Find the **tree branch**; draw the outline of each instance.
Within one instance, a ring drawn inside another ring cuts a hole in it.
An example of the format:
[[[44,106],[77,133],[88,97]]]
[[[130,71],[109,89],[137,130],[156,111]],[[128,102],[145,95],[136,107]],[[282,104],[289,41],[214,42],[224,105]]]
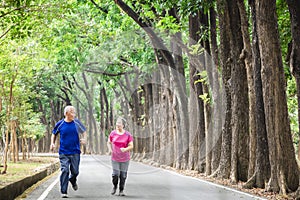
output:
[[[1,35],[0,34],[0,39],[2,39],[11,29],[11,27],[9,28]]]
[[[154,48],[159,50],[162,54],[168,64],[172,69],[176,69],[174,61],[170,52],[166,46],[164,45],[163,40],[159,37],[157,35],[151,28],[149,25],[142,21],[141,17],[135,12],[125,3],[121,0],[114,0],[115,3],[130,17],[146,32],[152,42]]]
[[[26,8],[26,6],[21,6],[23,7],[19,7],[12,10],[6,13],[3,13],[1,16],[0,14],[0,18],[5,17],[7,15],[11,14],[12,12]]]
[[[108,10],[104,9],[97,4],[94,0],[90,0],[98,9],[107,14],[108,14]]]
[[[133,71],[125,72],[115,73],[111,73],[103,71],[91,69],[85,69],[84,71],[92,73],[100,74],[113,77],[114,76],[119,76],[127,74],[131,74],[135,72]]]

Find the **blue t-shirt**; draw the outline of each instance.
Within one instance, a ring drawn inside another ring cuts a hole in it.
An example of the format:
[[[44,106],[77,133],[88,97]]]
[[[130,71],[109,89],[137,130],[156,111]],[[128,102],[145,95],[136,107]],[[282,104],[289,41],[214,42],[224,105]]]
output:
[[[84,125],[77,119],[75,119],[71,122],[67,122],[62,119],[56,123],[52,133],[53,134],[57,135],[59,132],[60,136],[60,143],[59,154],[71,155],[72,154],[79,154],[81,153],[80,149],[80,145],[79,134],[81,134],[86,131],[86,129]]]

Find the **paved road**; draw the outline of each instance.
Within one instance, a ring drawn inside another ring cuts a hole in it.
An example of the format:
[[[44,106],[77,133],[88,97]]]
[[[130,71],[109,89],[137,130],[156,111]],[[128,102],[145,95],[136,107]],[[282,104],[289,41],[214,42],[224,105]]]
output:
[[[69,199],[121,199],[158,200],[231,200],[235,200],[240,199],[244,200],[263,199],[251,195],[230,189],[210,183],[194,178],[180,175],[176,173],[142,164],[131,161],[125,189],[126,196],[124,197],[109,194],[112,188],[111,181],[111,171],[110,158],[107,156],[85,156],[81,156],[80,174],[78,178],[78,183],[79,189],[74,192],[69,184]],[[60,173],[56,173],[49,179],[39,186],[27,196],[26,200],[60,199],[59,184],[58,177]]]

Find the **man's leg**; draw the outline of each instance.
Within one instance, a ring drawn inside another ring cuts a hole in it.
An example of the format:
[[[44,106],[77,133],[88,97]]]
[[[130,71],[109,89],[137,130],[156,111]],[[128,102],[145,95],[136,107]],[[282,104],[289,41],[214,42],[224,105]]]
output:
[[[77,182],[77,177],[79,173],[80,156],[80,154],[73,154],[75,155],[70,155],[68,156],[70,160],[70,168],[71,174],[69,180],[71,183],[74,190],[77,190],[78,189]]]
[[[69,159],[66,155],[60,154],[59,157],[60,161],[61,173],[60,177],[61,193],[63,194],[67,194],[68,185],[69,177],[69,167],[70,163]]]

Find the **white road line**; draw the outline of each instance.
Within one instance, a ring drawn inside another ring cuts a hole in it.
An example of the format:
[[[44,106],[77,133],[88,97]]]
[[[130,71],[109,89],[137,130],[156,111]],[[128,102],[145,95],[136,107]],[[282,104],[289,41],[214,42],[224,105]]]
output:
[[[59,177],[57,177],[53,183],[47,188],[37,200],[44,200],[46,198],[49,193],[58,182],[59,181]]]
[[[206,183],[210,185],[211,185],[224,189],[237,193],[245,195],[253,198],[257,200],[265,200],[267,199],[257,196],[244,192],[228,187],[214,183],[208,181],[193,177],[189,176],[188,176],[181,174],[171,171],[164,169],[163,170],[175,175],[188,178],[196,180],[200,182]]]

